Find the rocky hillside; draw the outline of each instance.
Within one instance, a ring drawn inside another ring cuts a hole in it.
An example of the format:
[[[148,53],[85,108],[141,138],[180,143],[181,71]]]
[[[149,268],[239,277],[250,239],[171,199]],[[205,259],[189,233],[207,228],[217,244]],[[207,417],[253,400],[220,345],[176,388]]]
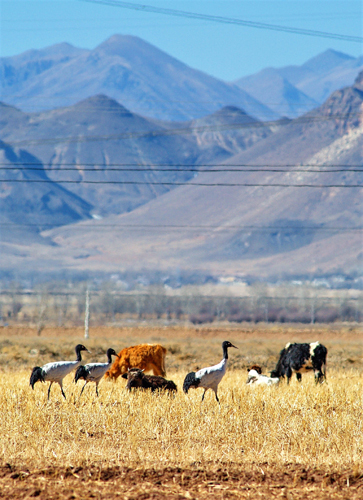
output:
[[[40,237],[40,232],[53,227],[72,223],[82,220],[90,219],[91,206],[83,200],[51,180],[47,175],[40,160],[22,149],[14,149],[0,140],[0,174],[1,180],[6,179],[6,181],[0,182],[0,211],[1,243],[12,242],[21,245],[37,242],[44,244],[52,244],[51,240]]]
[[[58,182],[63,181],[72,182],[62,185],[93,206],[93,215],[100,216],[128,212],[173,188],[173,182],[186,182],[196,174],[190,168],[203,164],[219,163],[244,150],[273,133],[279,125],[264,125],[238,108],[225,108],[202,119],[189,122],[162,122],[143,117],[131,112],[114,100],[99,94],[80,102],[73,106],[40,113],[24,113],[12,106],[1,104],[0,132],[3,139],[14,145],[23,147],[43,162],[51,179]]]
[[[129,213],[107,220],[113,227],[113,242],[96,241],[96,235],[100,228],[94,222],[88,223],[88,232],[78,231],[77,225],[47,233],[67,253],[69,248],[85,248],[97,252],[99,256],[79,263],[80,268],[105,269],[110,270],[117,263],[135,268],[198,268],[217,273],[235,273],[244,275],[275,276],[316,274],[328,272],[360,272],[362,260],[362,232],[356,229],[362,226],[362,188],[348,187],[363,184],[355,166],[362,163],[363,104],[362,73],[354,85],[336,92],[317,110],[291,122],[275,133],[225,162],[226,171],[217,173],[201,173],[187,185],[180,187]],[[258,172],[228,172],[228,165],[260,165]],[[286,166],[283,172],[273,172],[266,166]],[[293,187],[293,185],[305,185],[314,187]],[[265,184],[264,188],[253,184]]]

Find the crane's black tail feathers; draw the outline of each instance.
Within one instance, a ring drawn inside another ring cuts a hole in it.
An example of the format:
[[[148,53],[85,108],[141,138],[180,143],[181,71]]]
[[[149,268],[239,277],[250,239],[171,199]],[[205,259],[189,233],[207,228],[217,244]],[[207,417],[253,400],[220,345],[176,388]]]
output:
[[[33,390],[34,390],[34,386],[36,382],[41,381],[41,382],[45,382],[44,375],[43,371],[41,367],[34,367],[31,374],[30,379],[30,384]]]
[[[191,372],[187,374],[184,380],[183,386],[183,390],[186,395],[191,387],[196,388],[199,386],[200,382],[200,380],[195,377],[195,372]]]
[[[87,380],[87,377],[89,374],[88,370],[86,369],[84,365],[80,365],[76,371],[75,376],[74,382],[77,383],[79,379]]]

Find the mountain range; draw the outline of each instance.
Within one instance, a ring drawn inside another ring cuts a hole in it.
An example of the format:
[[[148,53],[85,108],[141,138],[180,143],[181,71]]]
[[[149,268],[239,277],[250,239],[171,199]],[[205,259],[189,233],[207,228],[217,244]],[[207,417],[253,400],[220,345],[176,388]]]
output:
[[[156,119],[172,121],[197,119],[217,111],[224,106],[234,106],[242,109],[248,114],[260,120],[274,120],[284,116],[294,118],[322,104],[333,91],[353,83],[356,76],[363,67],[363,57],[356,58],[330,49],[298,66],[288,66],[280,68],[267,68],[256,74],[244,77],[229,83],[210,76],[186,65],[138,37],[121,35],[114,35],[92,50],[77,48],[65,42],[39,50],[31,50],[15,56],[0,58],[0,88],[1,100],[29,112],[34,112],[72,106],[78,102],[98,94],[103,94],[117,101],[134,113]]]
[[[274,133],[224,162],[225,172],[201,173],[187,184],[165,194],[127,214],[106,218],[113,237],[100,239],[97,235],[107,233],[105,226],[96,222],[86,222],[87,230],[80,230],[77,224],[43,233],[62,248],[65,252],[86,249],[92,256],[76,265],[83,269],[104,270],[148,267],[201,269],[218,274],[228,273],[269,277],[345,272],[360,272],[363,256],[361,225],[362,217],[362,188],[348,188],[344,186],[361,184],[361,171],[355,167],[361,165],[363,145],[363,71],[353,86],[337,91],[318,109],[286,124]],[[269,168],[255,172],[233,172],[234,165],[285,166],[285,172],[271,172]],[[327,185],[336,187],[281,187],[281,185]],[[266,184],[265,188],[253,184]]]
[[[233,105],[243,109],[249,114],[262,120],[272,120],[278,117],[275,113],[237,86],[214,78],[200,71],[193,69],[137,37],[131,36],[115,35],[92,50],[79,49],[65,43],[49,47],[42,50],[32,50],[16,56],[0,59],[1,100],[27,111],[37,111],[72,105],[79,101],[98,94],[104,94],[118,101],[135,113],[154,118],[172,121],[194,119],[211,113],[225,106]]]
[[[219,81],[186,66],[137,38],[114,36],[91,52],[64,44],[2,60],[3,92],[10,92],[13,100],[0,103],[0,224],[1,270],[9,269],[42,271],[60,269],[112,272],[123,269],[197,269],[208,273],[268,277],[332,273],[360,273],[363,256],[361,188],[353,187],[361,184],[361,166],[363,154],[363,71],[351,85],[333,90],[338,81],[349,80],[359,68],[360,60],[330,50],[299,67],[271,69],[231,84]],[[130,75],[113,96],[109,69],[114,65],[116,73],[126,66]],[[318,106],[328,88],[335,91]],[[272,106],[272,98],[287,110]],[[250,90],[238,89],[241,84],[250,85]],[[163,99],[163,106],[158,106],[156,95]],[[53,101],[62,107],[48,109]],[[213,95],[216,100],[207,102],[206,98]],[[281,115],[298,117],[277,119]]]
[[[0,133],[3,140],[15,147],[25,148],[46,170],[48,177],[55,182],[65,181],[67,189],[84,200],[92,207],[91,214],[96,217],[128,212],[171,189],[174,183],[188,181],[196,174],[198,165],[222,162],[270,135],[280,124],[262,124],[236,107],[226,107],[207,117],[186,122],[168,122],[146,118],[131,112],[114,100],[104,95],[96,95],[72,106],[39,113],[25,113],[14,107],[0,103]]]
[[[355,58],[345,54],[329,49],[299,66],[288,66],[280,68],[267,68],[255,74],[241,78],[234,82],[238,86],[263,103],[279,115],[295,118],[318,106],[324,102],[332,92],[345,86],[352,85],[357,75],[363,68],[363,56]]]
[[[73,221],[50,220],[51,229],[38,232],[38,240],[2,238],[2,266],[19,269],[66,269],[111,272],[128,269],[198,269],[209,273],[264,277],[289,276],[338,272],[358,273],[363,259],[361,224],[362,217],[361,188],[346,188],[361,184],[361,166],[363,146],[363,72],[352,86],[334,92],[322,106],[294,120],[279,122],[269,128],[235,108],[227,108],[195,123],[160,125],[159,131],[153,127],[151,137],[165,140],[165,149],[170,138],[180,140],[179,145],[173,144],[170,150],[177,152],[179,147],[190,146],[196,163],[211,148],[211,158],[215,157],[217,144],[230,155],[210,172],[199,163],[194,172],[181,171],[179,176],[186,176],[184,181],[145,200],[130,211],[110,212],[103,217],[88,221],[95,207],[74,192],[56,192],[58,200],[68,199],[66,214],[72,214]],[[59,186],[50,176],[54,158],[46,160],[49,144],[29,132],[35,122],[35,130],[42,130],[42,121],[51,118],[53,113],[25,114],[14,108],[4,106],[11,126],[6,126],[6,118],[0,124],[8,140],[16,118],[19,127],[18,144],[29,134],[28,147],[38,148],[39,155],[20,150],[14,139],[10,145],[2,144],[7,164],[15,166],[12,175],[25,176],[17,167],[19,162],[24,166],[40,165],[40,172],[31,170],[25,175],[39,175],[52,184],[38,184],[47,188]],[[95,125],[89,118],[90,102],[86,103],[87,115],[81,113],[84,102],[64,110],[65,135],[68,126],[79,127],[81,136],[70,135],[55,144],[51,141],[54,156],[62,145],[71,146],[70,136],[76,139],[72,159],[82,152],[84,130]],[[14,191],[11,199],[19,204],[17,221],[28,212],[25,222],[36,220],[39,230],[44,229],[34,215],[39,209],[36,204],[37,199],[48,199],[42,191],[29,190],[26,182],[21,191]],[[94,112],[102,122],[101,107],[116,106],[119,113],[111,113],[112,119],[138,121],[139,131],[149,134],[150,122],[132,114],[111,99],[100,96],[93,98]],[[251,143],[243,137],[234,142],[227,126],[228,119],[234,134],[263,132],[264,136],[254,137]],[[104,191],[107,206],[108,197],[116,204],[121,195]],[[58,158],[54,164],[59,166],[57,175],[66,173],[67,162],[61,163]],[[63,212],[65,203],[51,203],[56,217],[58,208]],[[2,198],[13,185],[2,182]],[[59,110],[55,110],[55,123],[63,122]],[[155,182],[166,173],[155,170]],[[124,183],[126,174],[118,172],[116,177]],[[98,141],[84,141],[86,148]],[[154,147],[159,153],[162,149],[158,141]],[[96,199],[102,200],[102,185]],[[81,170],[73,175],[89,176]],[[45,121],[44,129],[53,123]],[[292,187],[300,184],[313,187]]]

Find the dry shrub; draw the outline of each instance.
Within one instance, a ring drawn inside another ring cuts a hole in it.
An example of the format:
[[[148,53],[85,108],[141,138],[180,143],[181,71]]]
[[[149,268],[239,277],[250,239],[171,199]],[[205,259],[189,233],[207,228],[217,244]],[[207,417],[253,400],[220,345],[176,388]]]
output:
[[[193,324],[195,325],[207,323],[211,323],[213,322],[215,318],[212,314],[208,313],[201,313],[197,314],[191,315],[189,317],[189,321]]]
[[[315,316],[315,321],[318,322],[323,323],[332,322],[337,320],[339,316],[339,312],[336,308],[328,307],[324,307],[326,308],[321,308],[316,311]]]

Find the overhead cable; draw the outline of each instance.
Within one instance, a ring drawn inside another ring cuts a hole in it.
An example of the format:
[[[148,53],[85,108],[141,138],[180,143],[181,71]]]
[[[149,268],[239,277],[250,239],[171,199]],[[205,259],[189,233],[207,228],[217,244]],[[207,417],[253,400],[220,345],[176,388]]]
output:
[[[141,181],[105,181],[101,180],[97,181],[85,180],[58,180],[54,181],[49,179],[0,179],[0,182],[11,183],[30,183],[77,184],[100,184],[123,185],[154,185],[177,186],[182,186],[186,185],[191,186],[214,187],[287,187],[310,188],[363,188],[363,184],[305,184],[271,183],[262,184],[252,183],[208,183],[194,182],[193,180],[185,182],[167,182],[157,181],[153,182]]]
[[[363,168],[337,168],[319,169],[319,166],[307,168],[279,167],[270,168],[271,166],[250,168],[212,168],[208,169],[204,168],[198,168],[198,165],[192,168],[162,168],[158,167],[134,168],[116,168],[112,167],[96,168],[83,168],[82,164],[74,164],[73,168],[63,166],[68,164],[61,163],[50,167],[38,167],[24,166],[20,165],[16,166],[0,167],[0,171],[11,171],[15,170],[34,171],[44,171],[58,173],[68,171],[77,173],[84,172],[98,173],[119,172],[166,172],[181,173],[185,172],[204,173],[237,173],[250,172],[295,173],[318,173],[363,172]]]
[[[358,43],[362,43],[363,37],[359,36],[348,35],[307,29],[276,25],[272,24],[227,17],[203,14],[167,8],[157,7],[149,5],[113,0],[81,0],[89,3],[93,3],[140,11],[167,15],[192,19],[205,20],[225,24],[231,24],[260,29],[277,31],[309,36],[341,40]]]
[[[239,230],[257,232],[288,230],[295,230],[319,232],[350,232],[363,231],[363,226],[315,226],[291,225],[285,225],[281,226],[277,225],[266,226],[250,225],[217,225],[159,224],[114,224],[95,222],[89,220],[82,222],[77,222],[72,225],[72,229],[83,229],[87,230],[112,228],[119,230],[169,230],[205,231],[216,230],[216,232],[232,231],[234,232]],[[67,230],[69,226],[55,226],[54,224],[14,223],[0,223],[0,227],[26,227],[63,229]]]
[[[8,162],[0,162],[0,166],[5,165],[8,167],[0,168],[0,170],[7,170],[18,169],[23,166],[43,166],[38,170],[44,170],[57,171],[54,167],[62,166],[62,171],[68,169],[63,166],[78,167],[89,167],[94,166],[98,168],[94,169],[81,169],[92,171],[107,171],[112,167],[121,167],[114,170],[123,171],[123,167],[133,167],[129,169],[134,171],[134,167],[140,167],[140,171],[147,170],[157,170],[157,168],[163,169],[164,167],[168,167],[174,171],[176,167],[184,168],[199,171],[203,168],[208,168],[213,169],[217,167],[224,167],[219,171],[240,171],[229,168],[231,167],[242,168],[240,167],[255,168],[318,168],[340,168],[347,167],[349,171],[353,168],[363,168],[363,164],[315,164],[311,163],[289,164],[256,164],[208,163],[197,164],[183,163],[156,163],[152,162],[144,163],[108,163],[100,168],[101,162],[97,163],[77,162],[65,162],[55,163],[51,165],[38,161],[28,162],[11,162],[11,167]],[[37,170],[34,168],[23,167],[28,170]],[[70,169],[75,171],[78,169]]]
[[[87,136],[83,135],[79,136],[52,137],[17,140],[5,140],[7,144],[14,146],[19,146],[33,144],[44,144],[59,143],[63,142],[68,143],[95,142],[101,141],[118,140],[146,138],[183,135],[196,133],[222,131],[225,130],[235,130],[253,128],[273,127],[287,125],[298,125],[304,123],[318,123],[333,120],[342,120],[354,116],[360,116],[360,113],[349,113],[345,114],[333,114],[326,116],[304,116],[294,120],[284,119],[276,121],[264,122],[258,122],[207,126],[193,127],[179,127],[175,128],[144,131],[125,132],[120,134],[93,136]]]

